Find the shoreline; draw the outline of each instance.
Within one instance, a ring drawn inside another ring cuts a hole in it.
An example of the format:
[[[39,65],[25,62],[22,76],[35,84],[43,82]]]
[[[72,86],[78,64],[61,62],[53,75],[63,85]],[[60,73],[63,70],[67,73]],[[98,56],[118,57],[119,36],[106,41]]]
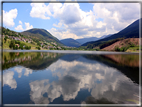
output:
[[[73,50],[17,50],[3,49],[3,52],[46,52],[59,53],[75,54],[139,54],[139,52],[119,52],[105,51],[87,51]]]

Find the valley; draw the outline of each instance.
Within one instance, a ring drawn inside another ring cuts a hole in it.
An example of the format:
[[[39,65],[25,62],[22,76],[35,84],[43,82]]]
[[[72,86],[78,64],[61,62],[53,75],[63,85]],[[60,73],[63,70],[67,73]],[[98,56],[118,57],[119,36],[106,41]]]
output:
[[[42,29],[35,28],[21,32],[17,32],[7,29],[3,27],[2,30],[3,39],[2,46],[3,44],[3,49],[19,49],[23,50],[25,49],[30,50],[28,49],[35,50],[82,50],[101,51],[112,51],[131,52],[139,52],[139,45],[140,47],[139,38],[139,20],[137,20],[122,30],[115,34],[113,34],[105,35],[99,38],[95,37],[86,38],[78,39],[69,38],[60,40],[52,35],[51,33],[46,30]]]

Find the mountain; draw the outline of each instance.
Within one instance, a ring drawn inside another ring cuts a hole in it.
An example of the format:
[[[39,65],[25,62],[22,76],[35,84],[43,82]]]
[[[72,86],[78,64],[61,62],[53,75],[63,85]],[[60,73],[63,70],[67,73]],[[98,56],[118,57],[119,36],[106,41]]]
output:
[[[81,46],[81,44],[75,40],[71,38],[66,39],[60,40],[60,42],[67,46],[72,47],[77,47]]]
[[[27,36],[35,37],[33,38],[39,38],[40,40],[44,40],[48,42],[55,42],[60,44],[61,45],[63,44],[55,37],[46,30],[44,29],[42,29],[35,28],[28,30],[20,33]]]
[[[99,38],[95,37],[85,38],[80,39],[76,39],[76,41],[78,41],[81,45],[87,42],[96,41],[100,39],[101,39],[111,36],[113,34],[108,34],[110,35],[103,35],[103,36]]]
[[[104,35],[98,39],[102,39],[110,36],[113,34],[108,34],[110,35]]]
[[[90,41],[95,41],[99,39],[100,38],[95,37],[92,37],[88,38],[76,39],[76,41],[77,41],[81,44],[83,44]]]
[[[89,44],[95,46],[97,46],[110,40],[120,38],[139,38],[139,19],[137,20],[125,28],[119,32],[110,36],[96,41],[88,42],[82,45],[83,46],[87,46]]]

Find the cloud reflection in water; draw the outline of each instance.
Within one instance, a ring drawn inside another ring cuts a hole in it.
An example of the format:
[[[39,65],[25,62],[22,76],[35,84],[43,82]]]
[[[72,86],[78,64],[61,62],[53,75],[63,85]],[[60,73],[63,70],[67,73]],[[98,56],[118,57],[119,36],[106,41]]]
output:
[[[12,90],[13,89],[16,89],[17,87],[17,83],[13,76],[14,76],[14,71],[13,71],[10,69],[9,69],[3,72],[3,86],[6,85],[10,86]],[[18,73],[18,78],[21,78],[22,74],[23,71],[25,76],[29,76],[29,74],[32,74],[32,70],[31,69],[20,66],[16,66],[15,68],[14,66],[14,70]]]
[[[10,86],[12,90],[13,89],[16,89],[17,87],[17,83],[15,79],[13,78],[14,72],[12,71],[8,71],[4,73],[3,76],[3,86],[6,85]]]
[[[116,69],[103,64],[99,63],[95,61],[90,61],[86,59],[88,61],[84,62],[75,60],[71,62],[66,61],[59,59],[58,61],[49,66],[46,70],[47,70],[51,71],[53,76],[57,76],[59,78],[58,81],[54,81],[50,83],[49,83],[48,79],[43,80],[39,81],[35,81],[30,83],[31,91],[30,96],[31,94],[31,100],[35,103],[49,103],[54,101],[54,100],[62,95],[64,101],[68,101],[77,97],[78,93],[81,89],[88,89],[89,93],[91,90],[91,95],[96,99],[106,98],[108,100],[117,103],[124,103],[128,99],[135,99],[134,94],[138,95],[138,86],[137,86],[124,75],[122,74]],[[42,96],[46,93],[47,93],[47,97]]]

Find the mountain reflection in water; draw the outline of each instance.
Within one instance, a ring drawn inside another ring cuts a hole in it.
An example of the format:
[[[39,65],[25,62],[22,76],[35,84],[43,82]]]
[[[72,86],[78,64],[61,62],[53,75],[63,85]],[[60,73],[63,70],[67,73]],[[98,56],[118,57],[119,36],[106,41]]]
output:
[[[96,55],[89,55],[52,53],[35,52],[15,53],[3,52],[3,61],[2,65],[3,73],[3,104],[26,104],[30,103],[41,104],[82,104],[86,103],[89,104],[104,104],[102,103],[109,104],[139,104],[139,88],[138,84],[139,76],[139,55]]]

